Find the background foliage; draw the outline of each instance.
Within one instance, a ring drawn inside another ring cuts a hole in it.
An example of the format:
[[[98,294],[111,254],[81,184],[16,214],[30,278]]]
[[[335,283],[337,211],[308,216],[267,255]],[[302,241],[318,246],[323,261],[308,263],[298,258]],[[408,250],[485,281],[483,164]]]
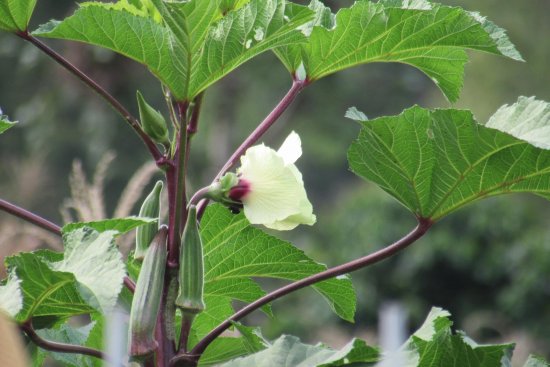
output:
[[[374,267],[354,273],[353,280],[359,294],[357,321],[361,330],[337,320],[312,291],[304,291],[273,305],[278,322],[265,321],[267,337],[275,337],[283,331],[297,335],[308,341],[322,340],[339,346],[351,334],[363,335],[366,325],[375,325],[378,307],[387,300],[403,301],[411,316],[411,328],[418,326],[433,304],[450,310],[457,325],[479,341],[527,340],[531,352],[548,353],[550,314],[549,204],[535,197],[522,195],[487,200],[462,210],[437,225],[428,236],[399,256]],[[427,107],[448,105],[443,96],[424,75],[408,66],[377,64],[352,69],[320,81],[303,93],[283,119],[265,138],[266,143],[281,141],[290,126],[303,136],[304,155],[300,165],[320,221],[313,229],[305,228],[292,234],[292,240],[314,258],[333,265],[371,251],[401,236],[413,226],[413,220],[407,211],[381,191],[358,179],[348,171],[345,153],[347,146],[357,135],[359,125],[342,117],[346,109],[354,104],[371,118],[385,114],[397,114],[414,103]],[[107,212],[112,213],[128,177],[146,161],[147,155],[141,144],[119,117],[76,80],[33,48],[14,37],[0,33],[0,98],[2,110],[21,123],[10,131],[10,138],[1,142],[0,190],[6,198],[61,223],[58,204],[69,195],[68,178],[73,159],[81,159],[90,175],[106,151],[111,149],[117,155],[107,172],[103,194]],[[528,63],[519,63],[481,53],[472,53],[472,61],[466,70],[465,88],[455,106],[471,108],[482,122],[502,104],[515,102],[517,95],[534,95],[543,100],[550,100],[550,78],[547,68],[550,46],[546,39],[550,31],[550,3],[543,0],[528,0],[503,3],[495,0],[441,1],[478,11],[506,29]],[[195,188],[206,184],[232,150],[273,106],[289,85],[288,74],[272,54],[266,54],[239,69],[207,94],[191,170],[200,173],[191,183]],[[137,113],[134,97],[135,90],[140,89],[152,105],[163,106],[162,95],[152,77],[140,66],[106,51],[78,44],[52,41],[54,45]],[[48,242],[47,236],[31,230],[0,213],[0,257]],[[44,0],[38,2],[31,29],[52,18],[62,18],[74,10],[74,1]],[[350,5],[350,1],[328,2],[335,10],[339,4]],[[217,146],[216,150],[207,151],[206,146]],[[516,352],[517,361],[526,359]]]

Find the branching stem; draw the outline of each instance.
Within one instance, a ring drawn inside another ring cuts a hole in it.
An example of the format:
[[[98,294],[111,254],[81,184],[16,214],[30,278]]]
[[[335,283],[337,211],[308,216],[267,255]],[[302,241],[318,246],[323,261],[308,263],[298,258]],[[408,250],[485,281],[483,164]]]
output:
[[[156,145],[146,133],[142,129],[138,121],[119,101],[96,82],[62,56],[41,41],[30,34],[26,31],[22,31],[17,33],[19,37],[31,43],[50,57],[74,75],[97,93],[120,114],[138,135],[146,146],[153,157],[158,164],[163,163],[163,156]]]
[[[322,281],[352,272],[385,259],[404,249],[423,236],[433,223],[429,220],[420,218],[414,230],[396,242],[373,253],[363,257],[335,267],[292,283],[278,289],[249,304],[221,323],[200,341],[196,345],[189,354],[191,356],[200,356],[208,346],[212,342],[231,326],[233,322],[237,321],[270,302],[287,295],[295,291]]]
[[[105,355],[101,351],[94,349],[82,346],[62,343],[50,341],[44,339],[37,334],[32,325],[32,321],[28,321],[19,326],[21,329],[29,338],[34,343],[39,347],[51,351],[56,352],[87,355],[101,359],[105,359]]]

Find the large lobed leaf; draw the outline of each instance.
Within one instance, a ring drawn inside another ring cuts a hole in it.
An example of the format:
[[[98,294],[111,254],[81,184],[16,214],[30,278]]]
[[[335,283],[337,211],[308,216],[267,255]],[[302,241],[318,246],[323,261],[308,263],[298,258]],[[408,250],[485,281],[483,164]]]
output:
[[[10,313],[17,321],[25,321],[32,317],[52,317],[56,319],[64,319],[74,315],[101,312],[109,312],[115,304],[121,289],[125,270],[124,264],[114,241],[116,231],[108,231],[101,233],[89,228],[80,228],[63,235],[65,254],[44,250],[36,251],[32,253],[22,253],[9,257],[5,260],[10,276],[7,283],[0,290],[0,306]],[[6,302],[12,296],[11,302]]]
[[[510,366],[514,344],[504,344],[478,345],[461,332],[454,334],[451,329],[452,323],[449,318],[450,314],[444,310],[434,307],[421,328],[409,338],[404,347],[403,360],[403,365],[423,367],[436,366],[490,367],[503,367]]]
[[[352,144],[348,154],[351,169],[360,176],[374,182],[397,199],[417,216],[437,220],[469,203],[491,196],[515,192],[530,192],[550,199],[550,151],[537,147],[550,140],[548,127],[550,110],[547,103],[528,98],[520,98],[516,105],[503,107],[485,126],[477,123],[470,112],[452,109],[444,110],[428,110],[418,107],[411,108],[397,116],[380,118],[370,121],[361,121],[362,128],[358,140]]]
[[[251,278],[274,278],[288,280],[298,280],[326,269],[326,267],[311,260],[300,250],[288,243],[266,234],[260,230],[252,227],[243,215],[233,215],[225,208],[219,205],[212,205],[206,211],[201,223],[201,233],[204,244],[205,260],[205,297],[207,306],[205,312],[198,316],[195,327],[199,338],[234,312],[230,303],[232,299],[248,302],[253,301],[266,293]],[[353,320],[355,309],[355,295],[350,279],[345,276],[319,283],[313,287],[325,297],[332,309],[341,317],[347,320]]]
[[[379,360],[379,351],[375,348],[366,345],[364,341],[357,339],[351,341],[340,350],[335,350],[327,347],[321,344],[315,345],[309,345],[301,343],[299,339],[293,336],[283,335],[266,349],[255,354],[230,361],[222,365],[224,367],[247,367],[251,366],[264,367],[332,367],[350,365],[358,363],[362,366],[370,366]]]
[[[397,62],[411,65],[419,69],[431,78],[439,87],[450,101],[456,101],[462,86],[464,66],[468,59],[465,49],[474,49],[504,56],[517,60],[523,60],[509,40],[503,30],[476,13],[471,13],[457,7],[449,7],[422,0],[413,1],[403,0],[386,0],[376,3],[364,0],[356,2],[351,8],[341,9],[334,18],[318,0],[313,0],[310,6],[317,14],[315,19],[302,28],[305,34],[309,35],[308,43],[277,49],[276,53],[291,73],[295,73],[303,66],[308,80],[313,81],[341,70],[361,64],[376,62]]]
[[[11,32],[26,31],[30,19],[36,4],[36,0],[2,0],[0,3],[0,29]]]
[[[285,0],[253,0],[245,4],[241,2],[201,1],[172,2],[161,0],[152,0],[163,19],[160,23],[150,16],[146,16],[128,6],[118,6],[98,2],[86,3],[71,16],[60,22],[52,21],[42,26],[32,34],[40,36],[80,41],[111,49],[146,65],[162,82],[168,86],[176,98],[182,100],[191,100],[210,85],[253,57],[267,50],[305,41],[305,37],[296,28],[310,20],[313,15],[305,6],[291,18],[285,17]],[[221,8],[229,7],[236,8],[223,14]]]

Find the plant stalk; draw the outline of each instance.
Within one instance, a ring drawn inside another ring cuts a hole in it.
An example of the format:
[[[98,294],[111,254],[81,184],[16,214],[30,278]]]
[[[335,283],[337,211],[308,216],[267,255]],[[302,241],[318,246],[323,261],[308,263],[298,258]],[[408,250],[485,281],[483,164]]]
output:
[[[197,344],[189,354],[196,357],[202,354],[211,342],[212,342],[231,326],[233,322],[237,321],[270,302],[287,295],[295,291],[314,284],[337,276],[346,274],[381,261],[406,248],[424,235],[433,223],[429,219],[419,218],[417,226],[409,234],[385,248],[363,257],[329,269],[292,283],[278,289],[249,304],[221,323],[201,340]]]
[[[139,122],[119,101],[96,82],[62,56],[41,41],[30,34],[26,31],[15,33],[21,38],[31,43],[46,54],[63,67],[74,75],[97,93],[121,115],[130,126],[138,135],[146,146],[158,165],[164,164],[163,156],[156,145],[151,139],[142,129]]]
[[[44,339],[37,334],[32,325],[32,323],[30,320],[20,325],[20,329],[28,336],[31,341],[39,347],[51,351],[56,352],[87,355],[101,359],[106,359],[106,357],[101,351],[94,349],[82,346],[62,343],[50,341]]]
[[[52,233],[61,236],[61,227],[50,221],[27,210],[22,208],[0,198],[0,209],[8,213],[20,218]]]

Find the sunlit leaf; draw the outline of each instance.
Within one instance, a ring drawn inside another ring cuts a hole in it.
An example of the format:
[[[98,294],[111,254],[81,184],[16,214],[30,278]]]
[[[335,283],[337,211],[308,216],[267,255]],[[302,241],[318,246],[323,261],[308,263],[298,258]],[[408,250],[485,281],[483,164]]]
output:
[[[363,178],[373,181],[411,210],[417,216],[437,220],[465,205],[490,196],[518,192],[527,192],[550,198],[550,151],[539,148],[520,138],[540,141],[548,127],[548,103],[522,98],[517,104],[500,110],[490,121],[490,128],[477,123],[469,111],[455,110],[428,110],[415,106],[396,116],[379,118],[361,123],[362,129],[358,140],[353,143],[348,153],[348,157],[352,170]],[[521,111],[547,111],[530,114],[528,119]],[[493,128],[498,128],[520,137],[515,137]]]
[[[10,128],[14,126],[17,122],[18,121],[10,121],[7,116],[3,115],[2,114],[0,109],[0,134],[1,134]]]
[[[14,317],[20,312],[23,307],[23,298],[20,285],[20,281],[17,277],[13,271],[8,274],[8,278],[4,284],[0,286],[0,311],[12,317]]]
[[[341,9],[336,15],[335,26],[316,0],[312,4],[318,15],[314,23],[309,24],[313,26],[307,45],[276,50],[277,54],[291,73],[295,73],[303,63],[309,81],[313,81],[347,68],[362,64],[377,62],[396,62],[408,64],[419,69],[431,78],[451,101],[457,100],[463,81],[464,66],[468,59],[465,49],[474,49],[508,57],[520,61],[521,57],[509,40],[503,30],[476,13],[471,13],[457,7],[450,7],[424,1],[392,0],[373,2],[363,0],[357,2],[350,8]],[[307,26],[304,31],[310,32]]]
[[[257,0],[232,2],[204,1],[169,2],[161,0],[152,0],[164,22],[156,22],[155,17],[131,7],[96,2],[85,3],[71,16],[61,21],[52,21],[42,26],[32,34],[39,36],[79,41],[107,48],[144,64],[169,88],[178,100],[191,100],[210,85],[256,55],[271,49],[305,41],[305,37],[296,28],[311,19],[312,14],[307,8],[295,6],[296,11],[292,17],[285,17],[285,0]],[[231,6],[234,10],[222,13],[221,6]]]

